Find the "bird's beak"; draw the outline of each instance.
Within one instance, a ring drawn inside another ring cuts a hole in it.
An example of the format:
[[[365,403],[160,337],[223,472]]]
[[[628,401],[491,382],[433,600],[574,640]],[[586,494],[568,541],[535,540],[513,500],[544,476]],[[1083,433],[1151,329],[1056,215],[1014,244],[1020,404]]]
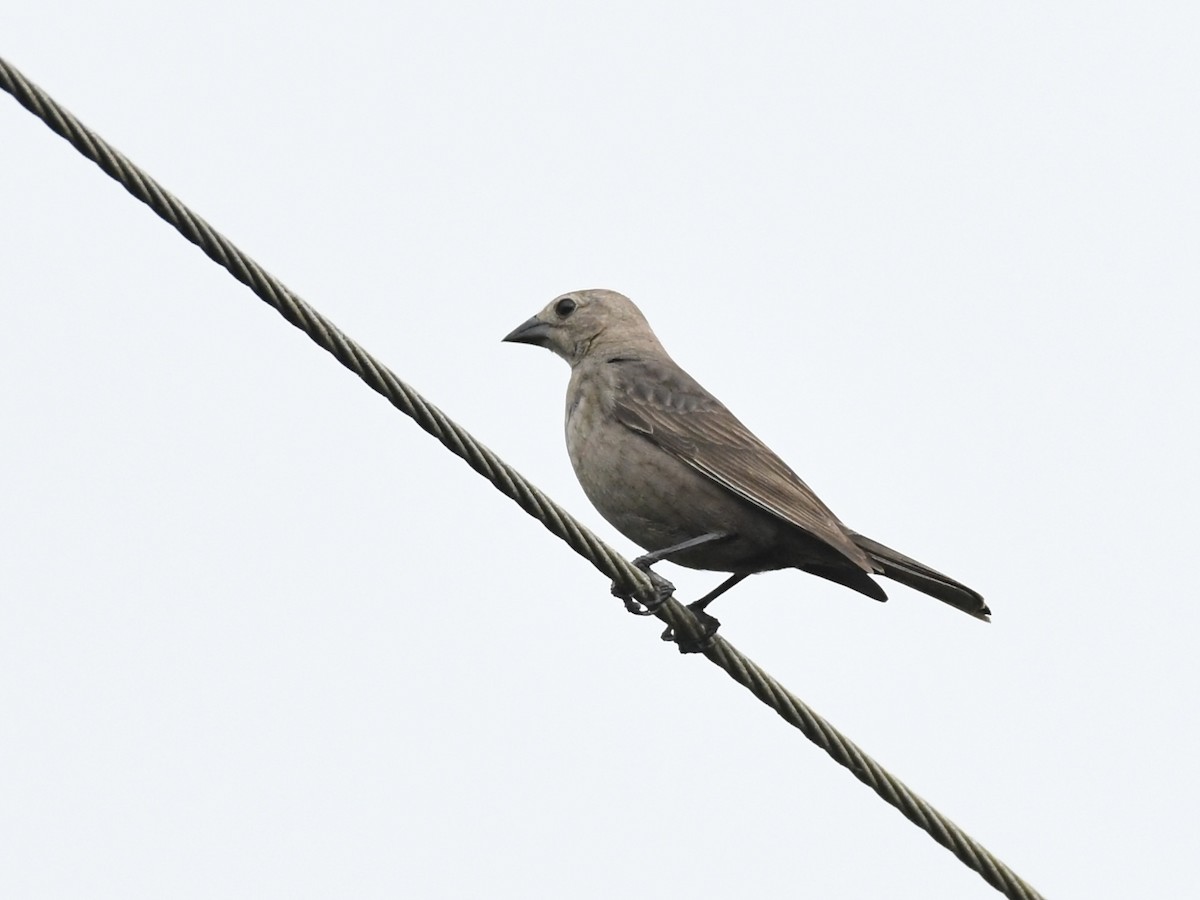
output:
[[[550,327],[535,316],[531,318],[515,329],[502,339],[505,342],[527,343],[547,348],[549,341]]]

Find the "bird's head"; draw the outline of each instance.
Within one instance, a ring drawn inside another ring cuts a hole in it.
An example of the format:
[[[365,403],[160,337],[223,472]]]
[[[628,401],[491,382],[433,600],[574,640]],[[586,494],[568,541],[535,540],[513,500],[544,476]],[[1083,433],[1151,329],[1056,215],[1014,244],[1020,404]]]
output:
[[[542,310],[503,338],[507,342],[527,343],[547,348],[566,360],[573,367],[586,358],[601,353],[612,355],[639,355],[663,351],[643,314],[628,297],[614,291],[602,289],[591,289],[566,293],[554,299]]]

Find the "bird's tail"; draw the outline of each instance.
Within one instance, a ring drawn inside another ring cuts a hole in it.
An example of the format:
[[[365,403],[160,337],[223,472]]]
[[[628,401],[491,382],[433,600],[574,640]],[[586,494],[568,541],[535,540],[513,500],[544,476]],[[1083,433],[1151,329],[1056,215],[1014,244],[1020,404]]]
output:
[[[990,610],[980,594],[943,574],[932,569],[915,560],[860,534],[848,532],[852,541],[863,550],[884,576],[940,600],[983,621],[990,621]]]

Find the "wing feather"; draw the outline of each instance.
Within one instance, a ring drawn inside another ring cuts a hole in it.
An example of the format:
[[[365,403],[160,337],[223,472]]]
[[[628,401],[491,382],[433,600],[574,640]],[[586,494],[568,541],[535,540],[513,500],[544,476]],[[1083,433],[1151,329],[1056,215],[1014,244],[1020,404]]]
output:
[[[639,433],[722,486],[765,511],[823,541],[868,573],[875,569],[863,551],[852,542],[839,520],[798,476],[719,401],[670,360],[613,360],[619,367],[616,380],[615,415],[624,426]]]

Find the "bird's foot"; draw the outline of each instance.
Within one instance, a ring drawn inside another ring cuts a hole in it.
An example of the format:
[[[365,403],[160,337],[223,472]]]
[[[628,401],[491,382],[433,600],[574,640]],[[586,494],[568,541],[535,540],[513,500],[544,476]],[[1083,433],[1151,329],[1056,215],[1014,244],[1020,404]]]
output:
[[[703,631],[702,635],[696,639],[681,639],[670,626],[664,631],[661,637],[663,641],[673,642],[677,644],[680,653],[702,653],[710,648],[720,626],[719,620],[707,613],[701,605],[705,601],[701,600],[689,605],[689,609],[696,617]]]
[[[627,611],[633,614],[641,616],[647,616],[655,614],[658,610],[674,593],[674,585],[670,582],[649,568],[652,561],[646,562],[644,556],[634,561],[634,565],[647,574],[654,587],[655,595],[649,603],[642,604],[630,594],[614,582],[612,589],[612,594],[622,600]]]

